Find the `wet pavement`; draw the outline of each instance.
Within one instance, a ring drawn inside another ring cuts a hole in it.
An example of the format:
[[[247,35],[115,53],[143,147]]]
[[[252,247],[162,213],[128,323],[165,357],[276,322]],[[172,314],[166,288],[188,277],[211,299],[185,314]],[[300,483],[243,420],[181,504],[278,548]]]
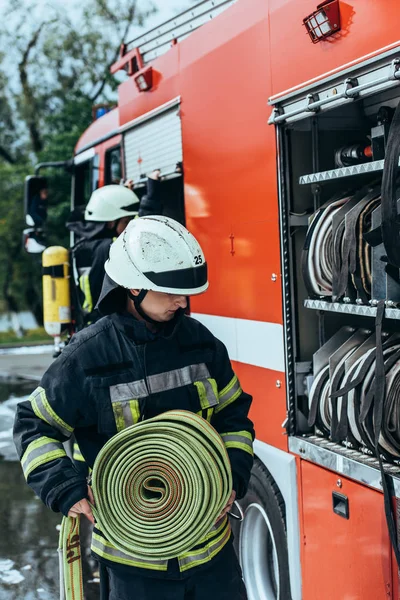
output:
[[[16,407],[18,402],[27,398],[29,394],[36,386],[35,381],[17,381],[15,376],[0,380],[0,600],[57,600],[59,596],[58,565],[58,528],[62,518],[48,509],[35,496],[25,482],[12,440],[12,429]],[[96,600],[99,596],[98,584],[93,582],[93,574],[87,559],[84,564],[86,588],[85,596],[86,600]],[[36,359],[39,355],[29,354],[27,364],[30,369],[35,363],[37,378],[47,368]],[[18,357],[19,371],[17,378],[24,375],[22,367],[27,355],[14,355],[14,360]],[[0,356],[0,373],[2,370],[2,356]],[[31,356],[37,356],[34,360],[28,361]],[[50,353],[43,363],[50,359]]]
[[[34,346],[19,348],[14,348],[0,349],[0,380],[10,380],[29,379],[32,381],[39,381],[44,372],[53,360],[53,345],[42,345],[40,346]]]

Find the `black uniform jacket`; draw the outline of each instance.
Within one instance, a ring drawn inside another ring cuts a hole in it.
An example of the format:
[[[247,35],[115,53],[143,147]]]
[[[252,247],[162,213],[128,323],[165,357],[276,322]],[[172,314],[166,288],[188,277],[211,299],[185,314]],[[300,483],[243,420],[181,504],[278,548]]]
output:
[[[252,397],[243,391],[232,369],[225,346],[205,327],[193,318],[180,313],[156,334],[150,332],[147,326],[122,309],[126,301],[126,291],[118,287],[107,276],[98,308],[106,312],[119,307],[121,312],[113,312],[77,334],[45,373],[39,386],[27,401],[19,403],[15,419],[14,440],[28,484],[47,506],[66,515],[73,504],[87,496],[87,483],[64,452],[62,444],[74,433],[82,454],[88,465],[92,467],[98,453],[107,440],[123,428],[132,424],[132,411],[124,409],[135,396],[139,408],[136,420],[147,419],[171,409],[183,409],[197,413],[208,419],[224,439],[231,463],[234,487],[239,498],[245,494],[253,461],[252,442],[254,435],[253,424],[247,417]]]

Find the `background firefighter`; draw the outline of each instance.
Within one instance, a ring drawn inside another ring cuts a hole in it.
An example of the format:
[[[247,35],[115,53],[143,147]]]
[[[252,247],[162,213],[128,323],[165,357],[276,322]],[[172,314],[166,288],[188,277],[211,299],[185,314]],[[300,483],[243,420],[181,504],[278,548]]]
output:
[[[104,277],[104,264],[108,257],[110,246],[113,240],[122,233],[130,220],[138,215],[139,200],[135,193],[123,186],[117,185],[108,185],[94,191],[86,207],[84,215],[78,209],[72,212],[67,223],[67,228],[76,235],[76,242],[72,250],[73,262],[79,289],[79,304],[83,314],[81,326],[95,321],[99,316],[95,308],[99,298]]]

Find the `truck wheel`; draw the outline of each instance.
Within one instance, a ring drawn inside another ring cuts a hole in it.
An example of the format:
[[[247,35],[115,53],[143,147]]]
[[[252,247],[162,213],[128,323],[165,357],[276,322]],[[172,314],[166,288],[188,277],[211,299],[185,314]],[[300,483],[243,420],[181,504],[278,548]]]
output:
[[[277,486],[271,475],[259,460],[255,458],[247,495],[239,502],[244,514],[243,522],[231,520],[235,540],[234,545],[241,564],[249,600],[291,600],[288,561],[287,542],[285,520],[285,507],[283,499]]]

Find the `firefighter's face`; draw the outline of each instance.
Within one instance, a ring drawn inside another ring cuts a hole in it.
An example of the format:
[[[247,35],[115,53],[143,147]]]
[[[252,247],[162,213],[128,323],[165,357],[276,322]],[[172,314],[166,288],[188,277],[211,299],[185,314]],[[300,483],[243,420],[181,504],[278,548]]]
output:
[[[116,226],[116,232],[118,236],[124,231],[128,224],[132,219],[134,217],[130,216],[125,216],[127,217],[123,217],[118,220]]]
[[[187,300],[185,295],[177,295],[159,292],[149,291],[142,302],[141,307],[146,314],[155,321],[162,322],[166,322],[173,319],[177,310],[181,308],[185,309],[187,305]],[[137,295],[140,290],[131,290],[132,294]]]

